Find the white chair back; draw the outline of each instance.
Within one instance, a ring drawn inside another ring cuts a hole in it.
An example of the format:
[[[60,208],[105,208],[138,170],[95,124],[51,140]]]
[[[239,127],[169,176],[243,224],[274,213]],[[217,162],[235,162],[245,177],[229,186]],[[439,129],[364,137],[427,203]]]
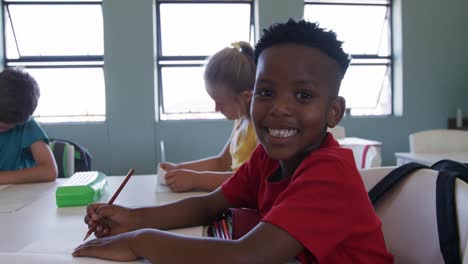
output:
[[[375,204],[375,209],[382,222],[382,228],[387,246],[388,250],[395,256],[395,263],[444,263],[440,249],[437,224],[436,205],[436,183],[438,172],[433,170],[425,169],[420,169],[400,182],[389,191]],[[456,206],[458,211],[457,218],[459,227],[460,243],[460,251],[463,259],[466,252],[465,253],[466,242],[468,238],[468,208],[466,205],[468,202],[468,184],[458,179],[456,180]],[[362,170],[361,174],[367,190],[369,190],[395,167],[383,167]]]
[[[433,153],[456,152],[468,152],[468,131],[457,130],[441,129],[431,130],[422,131],[414,133],[409,136],[410,152],[415,153]]]

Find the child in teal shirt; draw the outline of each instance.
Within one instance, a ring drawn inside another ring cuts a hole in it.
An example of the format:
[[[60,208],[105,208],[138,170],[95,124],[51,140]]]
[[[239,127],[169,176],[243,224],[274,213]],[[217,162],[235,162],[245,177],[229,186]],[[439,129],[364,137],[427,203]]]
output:
[[[32,76],[20,69],[16,68],[9,68],[0,73],[0,184],[9,184],[51,181],[55,180],[57,176],[57,167],[52,153],[48,145],[48,137],[31,116],[36,108],[40,94],[38,85]]]

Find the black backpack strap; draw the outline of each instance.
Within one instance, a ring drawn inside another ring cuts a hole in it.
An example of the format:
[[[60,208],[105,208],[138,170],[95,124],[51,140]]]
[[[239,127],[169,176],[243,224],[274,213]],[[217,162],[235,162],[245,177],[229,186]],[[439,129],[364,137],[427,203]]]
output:
[[[437,162],[432,165],[431,168],[438,171],[446,170],[449,171],[453,171],[458,172],[457,177],[464,181],[468,183],[468,166],[467,164],[451,160],[445,159]]]
[[[396,184],[405,177],[415,171],[422,168],[430,168],[423,164],[418,163],[414,162],[410,162],[405,164],[398,167],[393,170],[374,186],[368,193],[370,199],[373,205],[389,190]]]
[[[459,246],[459,238],[456,207],[455,198],[455,182],[458,172],[443,170],[438,173],[436,188],[437,223],[438,229],[440,249],[445,263],[456,264],[460,264],[461,260]]]

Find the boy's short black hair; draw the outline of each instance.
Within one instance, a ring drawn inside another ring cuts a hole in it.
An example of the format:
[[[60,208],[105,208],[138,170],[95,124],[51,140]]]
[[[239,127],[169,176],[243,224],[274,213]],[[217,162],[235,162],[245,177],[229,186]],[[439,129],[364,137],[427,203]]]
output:
[[[297,21],[290,19],[285,23],[274,24],[267,29],[263,30],[263,35],[257,43],[255,47],[255,62],[257,63],[260,55],[264,50],[272,46],[280,44],[292,43],[304,45],[319,49],[337,62],[340,66],[343,77],[350,63],[350,57],[342,49],[342,42],[337,39],[336,34],[332,31],[327,31],[319,26],[317,23],[308,22],[304,20]]]
[[[0,122],[11,124],[20,124],[25,122],[30,118],[37,106],[38,100],[40,96],[39,86],[35,80],[31,75],[20,68],[7,68],[0,73]]]

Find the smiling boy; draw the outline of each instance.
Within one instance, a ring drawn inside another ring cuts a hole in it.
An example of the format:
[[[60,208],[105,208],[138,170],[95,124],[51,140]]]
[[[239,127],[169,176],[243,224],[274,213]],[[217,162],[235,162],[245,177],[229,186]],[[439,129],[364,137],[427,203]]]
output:
[[[116,260],[131,260],[142,257],[152,262],[165,263],[267,263],[283,263],[292,259],[305,263],[393,263],[393,257],[386,249],[380,222],[374,211],[354,161],[352,150],[341,148],[331,134],[327,133],[327,127],[334,127],[342,119],[346,101],[338,95],[340,84],[349,64],[349,60],[335,34],[324,30],[313,23],[291,20],[286,23],[274,25],[266,31],[256,46],[257,74],[251,109],[251,116],[260,143],[249,160],[220,188],[205,196],[189,198],[172,204],[157,207],[133,209],[116,206],[90,205],[84,221],[89,225],[99,222],[99,228],[95,235],[103,238],[91,241],[75,249],[74,256],[92,256]],[[238,240],[232,241],[202,238],[183,237],[153,229],[167,229],[211,223],[222,212],[230,207],[254,209],[258,211],[262,221],[248,233]]]

